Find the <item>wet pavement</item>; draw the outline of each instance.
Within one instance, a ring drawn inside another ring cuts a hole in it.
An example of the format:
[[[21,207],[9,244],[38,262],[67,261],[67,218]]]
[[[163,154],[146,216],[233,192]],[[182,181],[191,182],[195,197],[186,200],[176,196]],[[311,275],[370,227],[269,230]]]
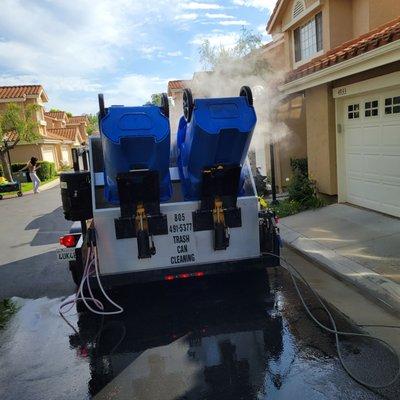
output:
[[[280,268],[263,273],[201,278],[195,281],[188,280],[141,286],[114,293],[115,298],[125,309],[124,315],[109,317],[98,317],[85,313],[69,315],[69,320],[76,328],[76,332],[59,317],[58,310],[61,299],[16,300],[22,307],[0,334],[0,400],[85,399],[193,400],[202,399],[224,400],[249,399],[399,399],[399,383],[388,389],[373,392],[357,384],[343,371],[336,354],[333,337],[324,333],[307,318],[286,272]],[[346,360],[359,377],[377,384],[390,380],[395,368],[395,359],[383,346],[357,339],[344,339],[343,352]],[[307,297],[312,309],[325,324],[326,319],[313,301]],[[338,329],[354,329],[338,316]]]

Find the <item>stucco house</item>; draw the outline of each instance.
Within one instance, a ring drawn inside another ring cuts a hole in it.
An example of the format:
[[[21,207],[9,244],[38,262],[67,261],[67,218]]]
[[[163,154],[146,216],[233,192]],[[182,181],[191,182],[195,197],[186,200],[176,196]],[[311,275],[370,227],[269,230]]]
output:
[[[339,202],[347,202],[400,217],[400,5],[399,0],[278,0],[267,25],[267,30],[274,40],[269,46],[278,47],[284,56],[288,72],[284,81],[279,87],[283,106],[294,101],[304,117],[299,125],[290,128],[301,136],[305,131],[305,143],[310,175],[316,180],[319,192],[329,195],[338,195]]]
[[[64,112],[45,112],[44,107],[48,101],[48,97],[45,91],[41,85],[25,85],[21,86],[0,86],[0,113],[6,109],[8,103],[15,103],[23,105],[28,104],[35,104],[39,105],[39,109],[36,114],[40,139],[33,143],[29,143],[19,142],[10,152],[10,156],[11,162],[15,163],[26,162],[32,156],[36,157],[40,160],[54,162],[57,169],[72,164],[71,155],[71,150],[74,146],[78,147],[83,143],[87,142],[87,136],[86,129],[88,121],[86,116],[74,116],[70,117]],[[12,142],[17,138],[15,132],[10,132],[7,136],[7,141]]]

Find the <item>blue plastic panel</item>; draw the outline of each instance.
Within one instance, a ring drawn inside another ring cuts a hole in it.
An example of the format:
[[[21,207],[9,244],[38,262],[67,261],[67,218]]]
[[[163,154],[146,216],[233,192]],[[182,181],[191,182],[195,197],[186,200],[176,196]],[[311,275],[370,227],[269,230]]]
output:
[[[213,166],[217,164],[233,164],[242,166],[245,160],[257,119],[253,106],[249,106],[245,97],[232,97],[234,98],[195,99],[192,119],[188,125],[182,116],[179,125],[177,139],[179,152],[178,165],[181,177],[183,192],[186,200],[198,200],[200,196],[202,172],[204,168]],[[238,190],[239,195],[243,185],[242,178]]]
[[[169,171],[170,143],[170,129],[169,120],[161,112],[159,107],[155,106],[131,107],[113,106],[108,108],[106,116],[99,121],[101,135],[105,169],[105,197],[109,202],[119,203],[116,179],[117,174],[135,169],[147,169],[159,171],[161,201],[168,201],[171,196],[171,185]]]

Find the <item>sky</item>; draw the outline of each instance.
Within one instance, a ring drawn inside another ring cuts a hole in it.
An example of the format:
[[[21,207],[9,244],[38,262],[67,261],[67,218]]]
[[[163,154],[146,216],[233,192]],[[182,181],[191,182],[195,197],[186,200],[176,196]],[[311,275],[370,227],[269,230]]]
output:
[[[104,93],[106,106],[113,104],[140,105],[149,100],[152,93],[166,92],[169,79],[190,79],[194,71],[201,70],[198,53],[199,46],[204,39],[209,39],[212,45],[232,46],[239,34],[242,26],[263,34],[263,41],[270,41],[264,30],[275,0],[68,0],[0,0],[0,85],[42,84],[49,98],[46,108],[58,108],[77,114],[98,112],[97,93]]]

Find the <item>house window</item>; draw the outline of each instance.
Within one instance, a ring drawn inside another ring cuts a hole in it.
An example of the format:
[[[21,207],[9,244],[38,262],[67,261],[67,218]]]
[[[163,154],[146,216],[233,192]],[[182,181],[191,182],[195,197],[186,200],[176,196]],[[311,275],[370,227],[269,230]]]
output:
[[[322,50],[322,14],[320,11],[314,18],[304,25],[294,30],[295,57],[296,62],[310,58],[316,53]]]
[[[378,100],[372,100],[374,101],[365,102],[365,117],[378,116],[379,114],[379,104]]]
[[[386,98],[385,101],[385,114],[388,115],[395,114],[399,114],[400,112],[400,96],[397,96],[395,97]]]
[[[348,119],[357,119],[360,117],[359,110],[359,104],[350,104],[352,105],[348,105]]]

